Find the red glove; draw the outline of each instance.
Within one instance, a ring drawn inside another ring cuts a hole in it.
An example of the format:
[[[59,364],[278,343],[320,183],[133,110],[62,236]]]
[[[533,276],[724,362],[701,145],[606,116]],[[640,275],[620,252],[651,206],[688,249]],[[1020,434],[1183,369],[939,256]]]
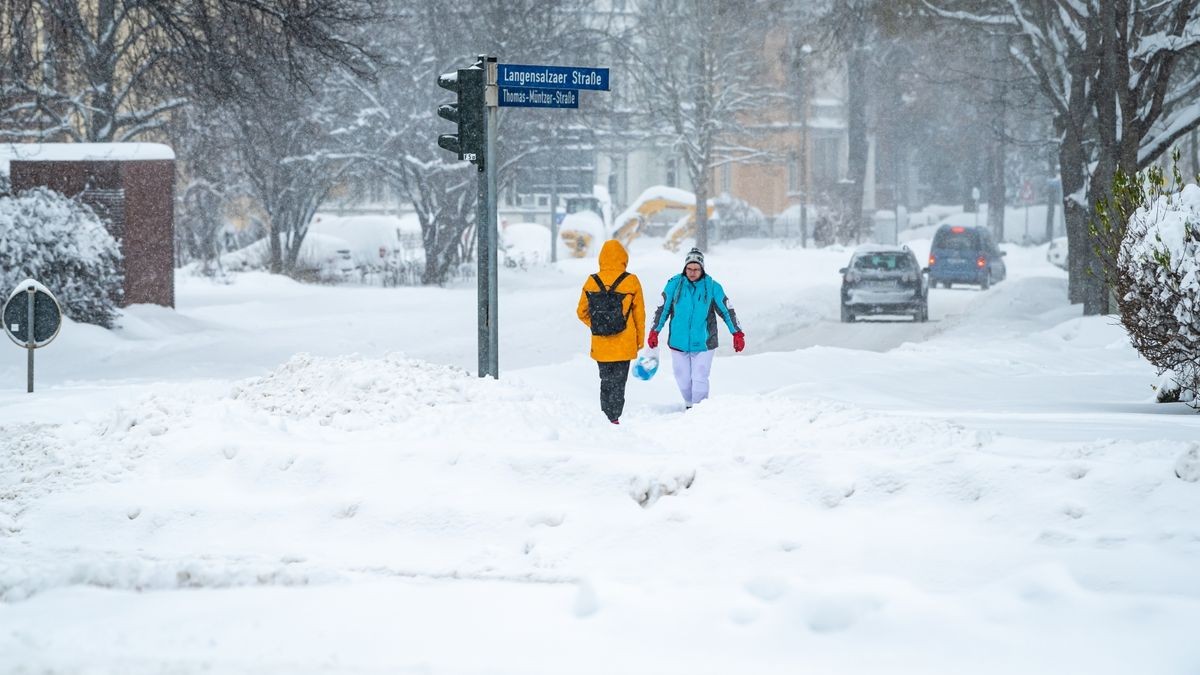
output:
[[[745,337],[743,332],[739,331],[739,332],[733,334],[733,345],[735,352],[741,352],[745,347]]]
[[[650,348],[657,348],[658,344],[658,332],[654,330],[650,330],[646,340],[647,344]]]

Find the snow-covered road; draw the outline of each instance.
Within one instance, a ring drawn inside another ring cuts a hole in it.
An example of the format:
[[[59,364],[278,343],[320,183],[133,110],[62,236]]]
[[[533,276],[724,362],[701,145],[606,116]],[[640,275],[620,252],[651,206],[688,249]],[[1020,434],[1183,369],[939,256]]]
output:
[[[1175,469],[1200,450],[1200,417],[1181,406],[1151,403],[1154,374],[1108,317],[1083,318],[1065,302],[1065,275],[1044,262],[1044,248],[1009,249],[1010,279],[988,290],[932,290],[931,321],[837,321],[838,271],[850,253],[747,242],[718,246],[708,257],[708,270],[726,286],[747,329],[748,352],[734,356],[725,338],[713,371],[713,398],[684,414],[668,372],[629,384],[626,416],[613,428],[598,411],[596,372],[573,309],[590,260],[501,275],[501,380],[475,379],[474,287],[406,290],[312,286],[248,273],[229,286],[180,275],[178,311],[136,306],[114,333],[72,324],[38,356],[39,392],[24,394],[24,355],[15,347],[1,353],[0,454],[0,672],[111,673],[1147,673],[1183,675],[1200,669],[1194,626],[1200,625],[1200,483],[1176,479]],[[680,261],[649,239],[637,241],[631,267],[655,294]]]

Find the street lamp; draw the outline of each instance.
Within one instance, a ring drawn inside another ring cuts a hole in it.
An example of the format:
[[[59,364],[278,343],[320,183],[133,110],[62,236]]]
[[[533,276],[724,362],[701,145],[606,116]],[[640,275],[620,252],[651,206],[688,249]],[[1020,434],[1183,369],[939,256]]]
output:
[[[809,100],[808,91],[808,84],[807,61],[813,50],[809,44],[803,43],[796,48],[795,65],[795,74],[797,79],[800,113],[801,111],[801,133],[800,150],[798,158],[800,204],[800,232],[801,246],[806,249],[808,234],[807,211],[807,202],[809,198],[808,171],[808,104]]]

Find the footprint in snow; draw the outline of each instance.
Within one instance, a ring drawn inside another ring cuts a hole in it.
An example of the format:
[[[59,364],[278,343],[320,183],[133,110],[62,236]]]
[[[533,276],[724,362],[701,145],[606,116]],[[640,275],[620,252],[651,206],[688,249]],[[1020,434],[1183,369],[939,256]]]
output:
[[[526,520],[527,524],[531,527],[542,525],[549,527],[558,527],[565,521],[565,513],[559,512],[537,512],[529,516]]]
[[[679,494],[691,487],[694,482],[696,473],[694,469],[669,477],[654,477],[638,476],[631,481],[630,496],[644,508],[651,506],[662,496]]]

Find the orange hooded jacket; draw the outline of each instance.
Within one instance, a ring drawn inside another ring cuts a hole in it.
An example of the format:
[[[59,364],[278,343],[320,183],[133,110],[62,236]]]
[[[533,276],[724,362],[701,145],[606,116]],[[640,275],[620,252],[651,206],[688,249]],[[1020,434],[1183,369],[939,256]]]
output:
[[[645,332],[645,309],[642,287],[636,275],[629,274],[615,290],[625,294],[622,306],[629,315],[625,330],[615,335],[607,336],[591,335],[590,357],[599,362],[629,361],[635,359],[644,342]],[[607,288],[626,270],[629,255],[618,240],[607,240],[599,253],[599,276]],[[581,321],[590,328],[591,320],[588,311],[587,293],[601,290],[590,275],[583,285],[576,313]]]

